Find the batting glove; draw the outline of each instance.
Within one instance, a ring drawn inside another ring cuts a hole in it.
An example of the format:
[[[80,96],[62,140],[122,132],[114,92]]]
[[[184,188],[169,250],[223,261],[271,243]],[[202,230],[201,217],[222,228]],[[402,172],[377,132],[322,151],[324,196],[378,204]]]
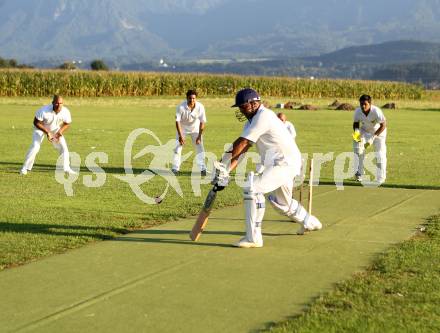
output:
[[[215,185],[216,185],[218,191],[222,190],[223,189],[228,185],[230,177],[229,172],[225,164],[220,162],[215,161],[214,164],[214,177],[211,183]]]

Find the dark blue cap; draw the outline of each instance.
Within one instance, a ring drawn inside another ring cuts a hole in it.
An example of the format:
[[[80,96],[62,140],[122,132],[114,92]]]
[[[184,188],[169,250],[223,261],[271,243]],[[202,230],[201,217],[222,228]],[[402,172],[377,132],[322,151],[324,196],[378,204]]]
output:
[[[235,100],[235,104],[230,107],[237,107],[246,103],[253,101],[260,101],[260,97],[256,91],[250,88],[246,88],[241,90],[236,94]]]

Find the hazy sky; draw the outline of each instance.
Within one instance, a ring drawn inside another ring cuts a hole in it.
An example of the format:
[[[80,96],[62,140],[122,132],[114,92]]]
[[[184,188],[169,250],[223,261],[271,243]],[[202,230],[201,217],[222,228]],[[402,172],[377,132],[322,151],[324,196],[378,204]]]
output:
[[[174,58],[296,56],[320,54],[353,45],[363,45],[401,39],[440,41],[440,0],[233,0],[93,0],[0,0],[0,56],[22,59],[56,57],[154,58],[161,56]]]

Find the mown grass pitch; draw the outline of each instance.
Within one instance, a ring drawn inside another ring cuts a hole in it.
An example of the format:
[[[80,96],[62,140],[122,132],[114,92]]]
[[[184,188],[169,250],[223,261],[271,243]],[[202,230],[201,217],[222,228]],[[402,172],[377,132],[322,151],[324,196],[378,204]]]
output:
[[[183,98],[131,98],[65,99],[65,103],[72,111],[73,123],[66,136],[70,150],[79,154],[82,160],[82,167],[78,180],[73,184],[74,197],[66,196],[63,186],[55,181],[54,169],[57,153],[48,143],[44,142],[33,171],[24,178],[18,173],[31,140],[33,115],[40,106],[50,102],[50,98],[25,98],[0,99],[2,145],[0,147],[0,185],[1,191],[0,220],[0,268],[20,264],[71,248],[75,248],[94,240],[107,238],[134,229],[198,213],[209,186],[203,184],[201,196],[195,196],[191,184],[189,173],[192,167],[192,157],[181,167],[188,172],[177,178],[184,194],[181,198],[172,188],[161,205],[146,205],[137,198],[126,183],[113,176],[124,174],[124,162],[123,155],[125,141],[132,130],[141,127],[152,130],[164,144],[175,136],[174,119],[174,109]],[[410,187],[438,187],[438,167],[439,163],[437,126],[440,116],[439,103],[435,101],[401,101],[399,110],[384,110],[388,120],[388,173],[387,186]],[[283,110],[295,125],[298,133],[297,141],[302,153],[338,153],[351,150],[352,112],[326,110],[332,100],[301,101],[319,105],[321,110],[311,111]],[[239,135],[242,124],[237,122],[230,107],[232,103],[230,98],[203,98],[199,100],[206,105],[208,121],[205,137],[205,149],[219,157],[225,143],[231,142]],[[84,167],[84,160],[91,152],[105,152],[109,159],[108,164],[101,164],[108,176],[103,187],[91,188],[82,185],[84,175],[94,175]],[[232,205],[241,201],[241,191],[238,186],[230,186],[217,202],[217,206]],[[151,196],[162,192],[166,181],[156,176],[142,189]],[[320,181],[333,182],[333,161],[323,165]],[[152,156],[147,156],[133,163],[136,173],[148,168]],[[135,148],[139,149],[154,142],[138,142]],[[286,99],[266,99],[273,105]],[[191,147],[185,147],[184,153],[192,151]],[[378,106],[386,101],[377,101]]]

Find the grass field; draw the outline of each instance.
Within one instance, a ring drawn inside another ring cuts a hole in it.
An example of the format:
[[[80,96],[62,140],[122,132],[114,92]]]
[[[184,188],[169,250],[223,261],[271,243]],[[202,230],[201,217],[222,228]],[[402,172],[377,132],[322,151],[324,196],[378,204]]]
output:
[[[440,259],[440,224],[439,216],[428,218],[424,229],[410,240],[406,241],[391,248],[385,253],[381,254],[365,272],[355,275],[352,279],[339,283],[332,292],[318,297],[304,313],[289,320],[275,325],[267,330],[271,332],[399,332],[440,332],[440,275],[437,264]]]
[[[34,99],[6,98],[0,99],[0,111],[3,121],[0,125],[0,132],[2,136],[0,171],[1,202],[0,211],[0,268],[8,267],[80,246],[91,241],[108,238],[135,228],[140,228],[197,213],[209,186],[202,185],[202,196],[194,196],[189,175],[192,168],[192,157],[182,165],[183,175],[177,178],[184,194],[182,198],[171,188],[161,205],[147,205],[138,199],[127,184],[113,176],[124,174],[124,145],[129,133],[134,129],[144,127],[155,133],[163,144],[174,137],[174,110],[181,98],[134,98],[66,99],[66,104],[72,112],[73,124],[66,136],[70,150],[79,154],[82,161],[80,174],[73,186],[74,196],[70,197],[65,194],[63,186],[54,179],[54,167],[58,154],[48,143],[44,142],[33,171],[24,177],[17,174],[31,140],[33,114],[37,108],[51,99]],[[402,101],[398,103],[399,109],[385,111],[388,121],[388,177],[386,186],[439,188],[439,165],[437,125],[440,115],[438,101]],[[336,157],[340,152],[351,151],[351,134],[352,112],[327,110],[332,100],[304,100],[321,108],[317,111],[285,110],[289,119],[295,124],[298,134],[297,141],[302,153],[325,153],[333,152]],[[230,99],[222,98],[201,98],[207,109],[208,121],[205,139],[205,149],[219,157],[225,143],[233,141],[240,133],[241,125],[234,117]],[[92,152],[105,152],[108,156],[108,163],[102,165],[107,175],[104,186],[96,188],[90,188],[83,185],[83,176],[92,174],[84,165],[85,157]],[[239,186],[230,186],[224,196],[217,202],[217,206],[232,205],[242,200]],[[154,177],[143,189],[151,198],[161,193],[166,183],[162,177]],[[333,181],[333,160],[323,165],[320,180],[326,183]],[[132,163],[136,174],[149,167],[151,154]],[[148,144],[157,144],[150,138],[144,137],[136,142],[134,154]],[[276,104],[279,100],[269,99],[269,103]],[[187,147],[183,153],[190,152],[193,148]],[[386,101],[376,101],[380,105]]]
[[[201,195],[195,195],[191,183],[192,157],[182,165],[183,174],[177,178],[184,194],[180,196],[171,188],[161,205],[148,205],[138,199],[128,185],[114,176],[124,174],[124,144],[131,130],[143,127],[155,133],[163,144],[174,138],[174,111],[181,98],[170,97],[166,98],[128,98],[64,99],[73,114],[73,125],[66,135],[70,150],[81,156],[81,171],[73,187],[74,196],[67,196],[62,185],[55,180],[54,173],[57,152],[45,141],[32,172],[24,177],[18,173],[31,140],[33,114],[38,107],[50,102],[50,98],[0,98],[0,106],[2,143],[0,151],[0,270],[22,264],[129,231],[196,214],[210,185],[203,185]],[[337,286],[335,291],[318,298],[303,315],[276,326],[271,330],[283,332],[397,331],[434,332],[440,327],[438,310],[439,300],[437,259],[439,251],[438,216],[428,220],[428,234],[419,234],[416,238],[391,249],[388,254],[382,255],[367,272]],[[398,110],[384,110],[388,121],[388,178],[385,186],[390,187],[440,189],[438,166],[440,162],[437,128],[440,117],[440,100],[433,95],[419,101],[397,101]],[[318,111],[283,110],[296,127],[298,145],[303,153],[339,153],[351,150],[351,134],[352,112],[327,110],[327,106],[334,100],[301,100],[301,102],[320,106]],[[219,157],[225,144],[234,140],[240,134],[241,124],[235,119],[229,98],[201,98],[209,114],[205,138],[205,150]],[[101,163],[107,176],[103,187],[91,188],[83,184],[84,175],[97,177],[84,166],[85,157],[93,152],[105,152],[108,156],[108,163]],[[217,207],[233,205],[241,201],[241,189],[233,183],[216,202]],[[166,184],[163,178],[155,177],[141,188],[152,197],[161,193]],[[333,182],[334,159],[322,167],[320,181],[327,184]],[[153,156],[147,155],[132,163],[136,174],[148,169]],[[135,145],[133,155],[147,145],[157,144],[151,138],[143,137]],[[272,105],[289,99],[267,99]],[[186,147],[183,154],[192,151],[192,147]],[[402,313],[402,318],[394,318],[397,312]],[[388,101],[376,101],[379,106]],[[346,184],[354,185],[349,179]]]

